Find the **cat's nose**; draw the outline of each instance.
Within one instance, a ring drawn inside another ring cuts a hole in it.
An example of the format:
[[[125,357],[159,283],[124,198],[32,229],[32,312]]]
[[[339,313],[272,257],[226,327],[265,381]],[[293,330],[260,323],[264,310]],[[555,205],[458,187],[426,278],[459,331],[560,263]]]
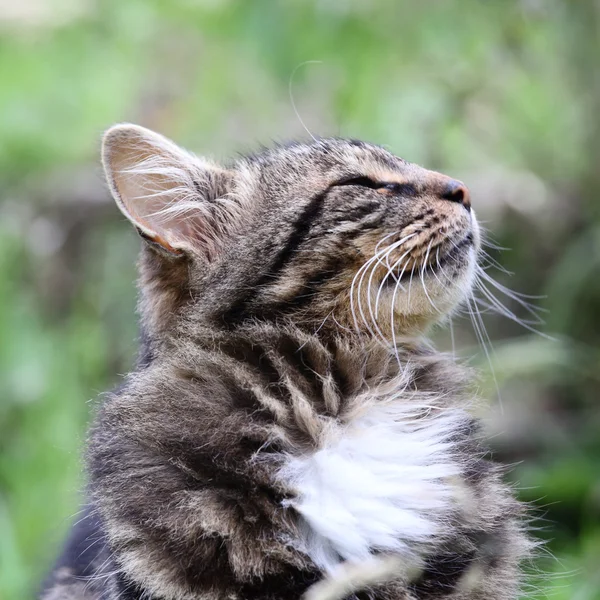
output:
[[[468,188],[460,181],[451,179],[442,187],[441,198],[452,202],[456,202],[463,205],[469,212],[471,208],[470,195]]]

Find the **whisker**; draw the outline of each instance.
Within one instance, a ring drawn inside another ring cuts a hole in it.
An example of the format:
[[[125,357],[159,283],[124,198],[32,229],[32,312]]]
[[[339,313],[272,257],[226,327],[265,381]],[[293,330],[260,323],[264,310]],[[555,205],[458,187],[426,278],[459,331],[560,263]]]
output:
[[[484,249],[480,249],[479,252],[490,265],[495,268],[507,275],[510,276],[514,275],[514,273],[508,270],[503,266],[494,258],[486,251]]]
[[[407,305],[410,305],[411,295],[411,289],[414,272],[414,269],[411,269],[410,274],[409,282],[408,286],[407,301]]]
[[[499,403],[501,413],[503,413],[503,405],[499,386],[488,345],[489,344],[490,349],[493,349],[489,336],[485,327],[481,316],[475,304],[471,305],[471,299],[475,300],[472,294],[466,299],[469,309],[474,330],[486,357],[494,383]]]
[[[360,329],[356,309],[354,297],[355,297],[354,291],[358,279],[359,281],[364,271],[370,267],[376,260],[376,255],[367,260],[356,273],[351,284],[350,295],[350,299],[351,311],[356,331],[360,331]],[[360,294],[361,290],[359,286],[356,292],[358,303],[358,308],[362,315],[362,312]],[[370,329],[367,323],[366,323],[370,333],[374,333]]]
[[[429,243],[428,247],[423,263],[422,267],[420,271],[420,276],[424,292],[428,300],[435,311],[441,313],[441,312],[436,306],[427,291],[424,274],[428,263],[428,259],[433,241],[433,238]]]
[[[398,351],[398,347],[395,329],[395,303],[398,290],[400,286],[400,282],[407,266],[408,266],[408,261],[402,269],[397,281],[394,291],[392,295],[391,308],[391,327],[392,341],[394,350],[398,364],[400,366],[400,359]]]
[[[375,312],[373,312],[371,297],[372,280],[375,273],[376,267],[371,270],[371,274],[369,278],[367,291],[368,295],[368,306],[371,319],[375,327],[380,334],[385,343],[388,344],[389,340],[384,336],[377,324],[378,310],[378,305],[381,293],[388,275],[393,273],[392,269],[389,265],[388,259],[392,252],[415,235],[417,234],[410,234],[390,246],[384,254],[387,266],[387,275],[383,278],[378,290],[376,297],[376,301]],[[377,266],[383,262],[380,259]]]
[[[300,115],[295,103],[293,92],[293,87],[294,77],[299,69],[309,64],[321,64],[323,61],[312,60],[308,60],[303,62],[295,67],[290,76],[288,84],[288,89],[290,101],[293,109],[297,118],[301,125],[315,143],[319,140],[312,134],[304,122]]]
[[[397,240],[383,249],[379,249],[383,243],[391,237],[398,235],[399,232],[392,232],[377,242],[375,255],[365,262],[355,275],[351,284],[350,297],[351,311],[355,328],[360,331],[358,315],[370,334],[385,345],[390,343],[381,330],[377,322],[377,310],[373,312],[372,297],[372,282],[377,268],[385,262],[387,266],[387,272],[382,282],[383,284],[391,272],[388,259],[392,252],[417,233],[414,233]],[[367,319],[363,305],[363,285],[368,273],[367,288],[367,305],[370,319]],[[376,296],[378,296],[383,288],[381,284]]]
[[[534,319],[524,319],[519,317],[512,311],[498,300],[485,286],[482,282],[476,280],[475,284],[477,288],[490,302],[489,306],[494,308],[494,311],[520,324],[542,325],[545,322],[539,316],[534,314]]]
[[[536,300],[544,299],[547,297],[543,295],[529,295],[517,292],[501,284],[494,279],[485,271],[478,266],[478,273],[488,282],[501,292],[523,305],[539,310],[544,310],[522,299],[525,298]]]
[[[449,323],[450,338],[451,340],[452,356],[456,359],[456,355],[455,340],[453,322],[452,317],[449,317],[448,323]]]

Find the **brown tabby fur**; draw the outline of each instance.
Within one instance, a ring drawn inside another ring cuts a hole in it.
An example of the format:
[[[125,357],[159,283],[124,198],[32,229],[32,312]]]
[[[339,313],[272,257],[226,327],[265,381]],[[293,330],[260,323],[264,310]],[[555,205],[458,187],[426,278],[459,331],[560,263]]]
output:
[[[185,213],[185,224],[156,221],[121,198],[122,208],[146,238],[140,261],[140,310],[143,334],[139,365],[118,390],[105,397],[90,433],[87,460],[89,481],[87,509],[41,596],[42,600],[213,600],[295,600],[325,575],[296,544],[303,522],[286,500],[294,495],[275,475],[287,457],[314,452],[324,441],[330,424],[350,421],[362,392],[398,378],[400,369],[393,344],[385,344],[353,317],[351,296],[353,278],[384,236],[397,232],[416,232],[406,261],[410,275],[427,260],[427,247],[441,248],[448,291],[438,293],[436,310],[417,292],[397,311],[395,324],[382,317],[377,324],[386,339],[396,333],[400,364],[412,365],[406,401],[415,393],[428,394],[440,409],[469,406],[473,395],[466,372],[450,358],[436,353],[421,337],[427,327],[453,308],[465,293],[468,252],[479,243],[472,235],[458,244],[470,217],[464,203],[446,199],[450,179],[401,160],[380,147],[350,140],[331,139],[276,148],[238,161],[225,170],[197,161],[186,166],[193,182],[183,201],[202,204],[203,214]],[[530,546],[521,528],[522,510],[502,481],[500,469],[485,458],[476,420],[467,416],[455,430],[452,441],[465,471],[457,485],[465,500],[434,547],[415,549],[422,559],[418,573],[356,592],[355,597],[397,600],[506,600],[516,598],[519,580],[518,563]],[[105,156],[110,185],[117,196],[123,189],[110,163],[112,147],[126,147],[125,162],[147,161],[153,150],[142,135],[123,129],[110,133]],[[171,193],[168,172],[148,161],[139,176],[155,177],[154,188]],[[394,189],[342,183],[352,176],[399,184]],[[376,287],[390,275],[383,264],[375,267]]]

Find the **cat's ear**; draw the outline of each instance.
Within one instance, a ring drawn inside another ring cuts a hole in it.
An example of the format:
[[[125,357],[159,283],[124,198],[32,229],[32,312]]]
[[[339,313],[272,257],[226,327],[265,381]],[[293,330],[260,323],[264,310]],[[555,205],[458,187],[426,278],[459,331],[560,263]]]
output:
[[[192,155],[161,135],[142,127],[130,124],[121,124],[112,127],[104,135],[102,147],[102,159],[108,183],[119,208],[146,240],[171,255],[197,254],[212,260],[224,243],[228,227],[239,217],[239,205],[226,197],[234,178],[231,173],[209,162]]]

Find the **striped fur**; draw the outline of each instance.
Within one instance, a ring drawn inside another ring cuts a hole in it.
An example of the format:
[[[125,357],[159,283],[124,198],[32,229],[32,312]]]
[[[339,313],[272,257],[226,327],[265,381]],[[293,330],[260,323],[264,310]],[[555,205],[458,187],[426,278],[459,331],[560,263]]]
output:
[[[138,368],[102,404],[90,433],[87,461],[89,480],[88,507],[41,596],[45,600],[100,600],[295,599],[326,574],[334,577],[346,566],[390,553],[400,561],[393,578],[355,596],[392,599],[508,600],[517,596],[520,562],[530,545],[522,529],[522,509],[502,482],[500,469],[488,460],[473,416],[469,374],[447,357],[437,354],[422,337],[429,326],[456,308],[469,290],[479,242],[478,228],[463,188],[448,178],[406,162],[373,145],[349,140],[323,140],[267,150],[222,168],[180,150],[160,136],[133,126],[120,126],[106,135],[104,156],[109,182],[120,207],[146,240],[140,264],[142,346]]]

